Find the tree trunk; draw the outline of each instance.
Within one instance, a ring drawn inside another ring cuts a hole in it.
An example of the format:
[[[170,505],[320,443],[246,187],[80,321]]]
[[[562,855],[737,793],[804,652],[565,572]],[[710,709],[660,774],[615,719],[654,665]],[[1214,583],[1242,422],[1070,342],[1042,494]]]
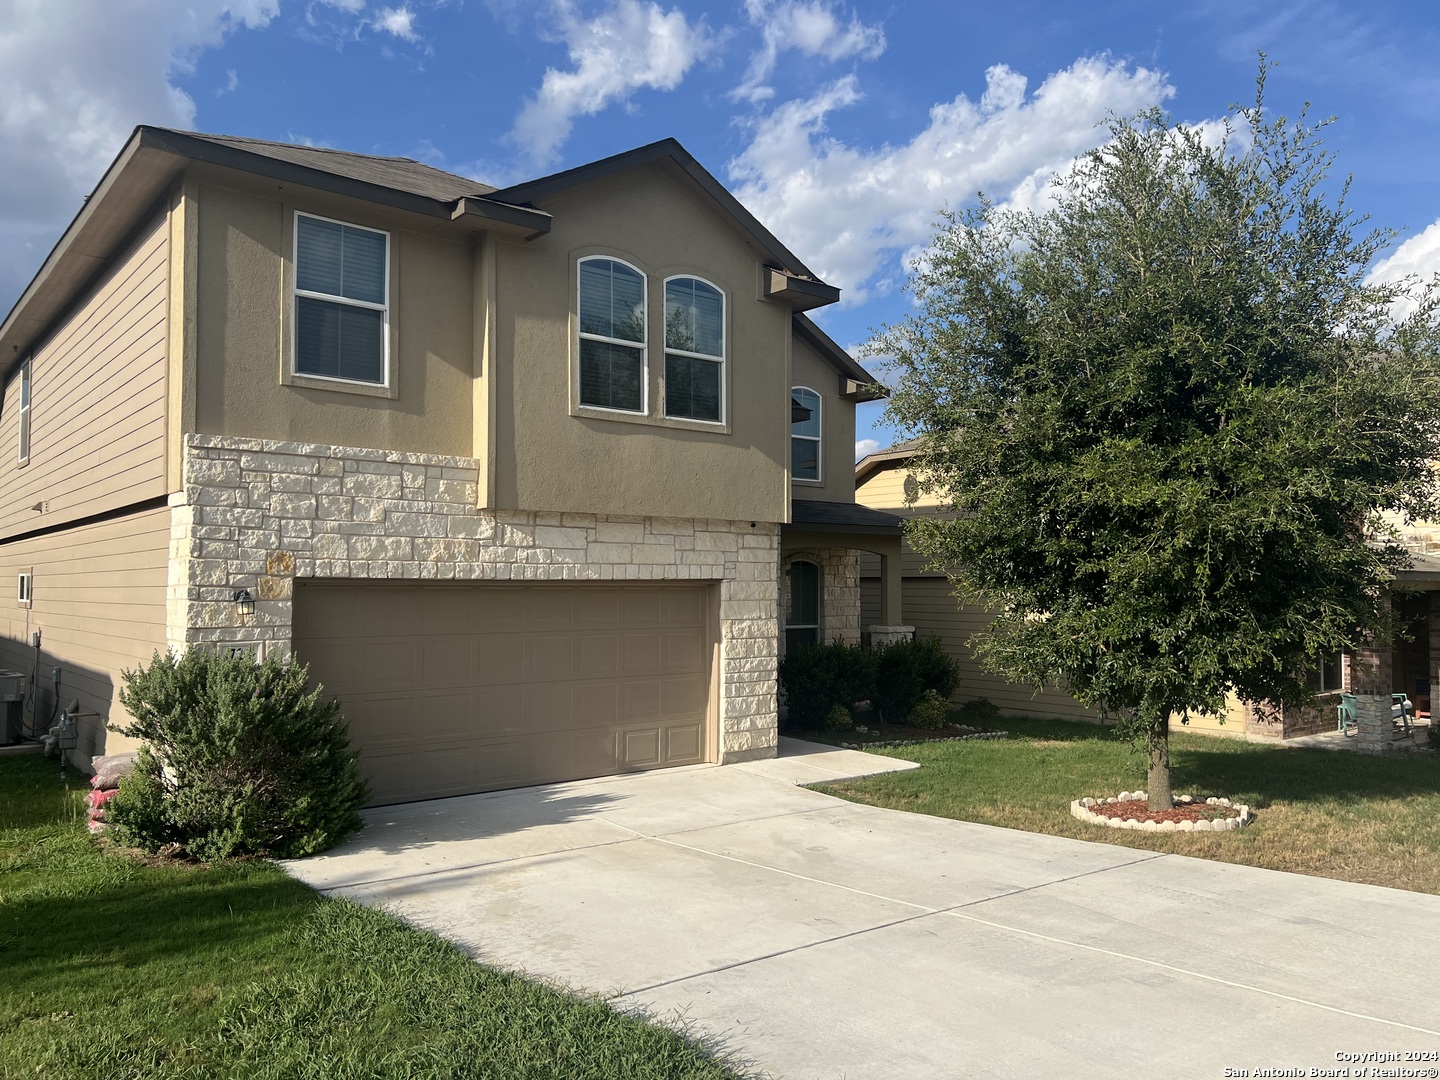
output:
[[[1174,804],[1171,782],[1168,735],[1169,731],[1169,718],[1167,714],[1161,716],[1157,724],[1151,727],[1147,740],[1148,762],[1147,789],[1149,810],[1168,810],[1173,808]]]

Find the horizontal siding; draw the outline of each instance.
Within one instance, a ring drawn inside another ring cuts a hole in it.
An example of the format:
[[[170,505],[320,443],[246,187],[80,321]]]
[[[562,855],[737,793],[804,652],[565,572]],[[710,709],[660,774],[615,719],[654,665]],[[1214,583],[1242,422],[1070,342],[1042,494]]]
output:
[[[936,506],[940,503],[933,494],[925,493],[912,504],[907,503],[904,490],[905,481],[911,474],[909,470],[903,467],[903,461],[887,464],[871,475],[855,489],[855,502],[877,509],[893,512],[912,511]]]
[[[947,652],[960,664],[960,683],[954,696],[956,702],[978,697],[987,698],[1004,712],[1099,722],[1099,712],[1083,705],[1066,693],[1050,690],[1036,694],[1028,687],[1008,682],[981,667],[967,643],[972,634],[984,631],[989,624],[989,616],[974,606],[958,607],[947,580],[932,578],[906,578],[903,582],[902,610],[905,624],[915,626],[917,637],[935,636],[941,638]],[[861,579],[862,627],[878,623],[880,585],[878,579]]]
[[[147,663],[155,651],[166,647],[166,595],[170,524],[170,511],[164,507],[0,546],[0,667],[36,675],[38,716],[42,722],[77,697],[83,710],[76,761],[87,761],[91,755],[133,748],[131,740],[105,730],[105,721],[124,722],[129,718],[119,703],[120,672]],[[25,609],[16,600],[16,576],[27,569],[33,573],[33,606]],[[60,701],[56,703],[50,672],[57,666],[62,672]],[[39,655],[28,645],[33,631],[43,634]]]
[[[81,304],[32,357],[30,458],[24,466],[17,462],[20,388],[19,374],[6,386],[0,412],[0,537],[14,535],[119,508],[165,494],[165,424],[169,241],[167,219],[160,214]],[[47,504],[43,512],[32,509],[38,502]]]

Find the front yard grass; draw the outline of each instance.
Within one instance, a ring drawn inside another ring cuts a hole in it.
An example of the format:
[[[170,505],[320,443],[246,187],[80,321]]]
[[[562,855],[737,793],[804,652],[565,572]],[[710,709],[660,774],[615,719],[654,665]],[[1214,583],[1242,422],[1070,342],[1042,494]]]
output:
[[[1069,816],[1070,801],[1087,795],[1104,796],[1145,788],[1145,760],[1107,730],[1089,724],[1006,716],[987,723],[989,729],[1011,731],[1012,739],[931,743],[872,751],[921,763],[921,769],[818,788],[856,802],[1022,830],[1417,891],[1440,894],[1440,756],[1420,754],[1383,758],[1319,749],[1284,748],[1178,732],[1171,735],[1174,792],[1225,796],[1250,805],[1257,814],[1253,825],[1222,834],[1159,834],[1114,830],[1088,825]],[[833,743],[858,741],[850,732],[802,736]]]
[[[209,866],[150,864],[97,848],[84,827],[83,780],[61,787],[55,763],[34,756],[0,759],[0,1077],[111,1078],[583,1077],[713,1078],[736,1076],[721,1057],[673,1031],[480,964],[438,938],[351,902],[325,898],[263,860]]]

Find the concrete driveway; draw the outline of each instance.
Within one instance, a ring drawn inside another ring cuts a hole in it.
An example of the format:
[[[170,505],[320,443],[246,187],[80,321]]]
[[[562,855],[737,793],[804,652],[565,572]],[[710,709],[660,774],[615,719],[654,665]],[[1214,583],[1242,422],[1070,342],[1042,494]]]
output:
[[[908,767],[891,759],[782,740],[782,758],[747,765],[690,768],[371,810],[364,833],[326,855],[287,864],[291,872],[315,887],[386,907],[463,945],[479,959],[608,996],[665,1018],[684,1016],[771,1075],[792,1078],[1084,1077],[1175,1078],[1262,1075],[1257,1069],[1301,1069],[1272,1075],[1342,1075],[1337,1054],[1440,1051],[1440,898],[1013,831],[850,804],[794,785]],[[1433,1058],[1389,1064],[1429,1071],[1440,1064]]]

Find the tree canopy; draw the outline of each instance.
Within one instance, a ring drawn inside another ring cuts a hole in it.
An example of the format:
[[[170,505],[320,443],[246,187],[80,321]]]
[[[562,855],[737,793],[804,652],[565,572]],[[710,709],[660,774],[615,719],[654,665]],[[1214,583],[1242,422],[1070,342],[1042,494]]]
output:
[[[878,332],[867,351],[893,358],[889,419],[922,441],[914,462],[922,486],[954,514],[914,520],[909,540],[933,565],[949,571],[961,597],[984,602],[996,613],[994,627],[975,642],[989,665],[1018,681],[1065,685],[1082,701],[1109,710],[1150,746],[1152,806],[1169,805],[1167,721],[1172,714],[1222,711],[1226,695],[1283,704],[1305,701],[1306,666],[1377,631],[1383,622],[1382,583],[1404,564],[1404,553],[1380,521],[1383,511],[1421,519],[1435,516],[1434,462],[1440,457],[1440,389],[1434,293],[1423,283],[1367,284],[1365,271],[1396,234],[1373,229],[1347,206],[1348,180],[1326,194],[1333,156],[1322,147],[1323,123],[1268,115],[1262,66],[1255,102],[1202,129],[1177,124],[1157,109],[1110,122],[1108,140],[1053,183],[1046,209],[1028,211],[991,204],[942,216],[932,247],[911,276],[915,314]],[[1397,322],[1395,302],[1407,296],[1414,313]]]

